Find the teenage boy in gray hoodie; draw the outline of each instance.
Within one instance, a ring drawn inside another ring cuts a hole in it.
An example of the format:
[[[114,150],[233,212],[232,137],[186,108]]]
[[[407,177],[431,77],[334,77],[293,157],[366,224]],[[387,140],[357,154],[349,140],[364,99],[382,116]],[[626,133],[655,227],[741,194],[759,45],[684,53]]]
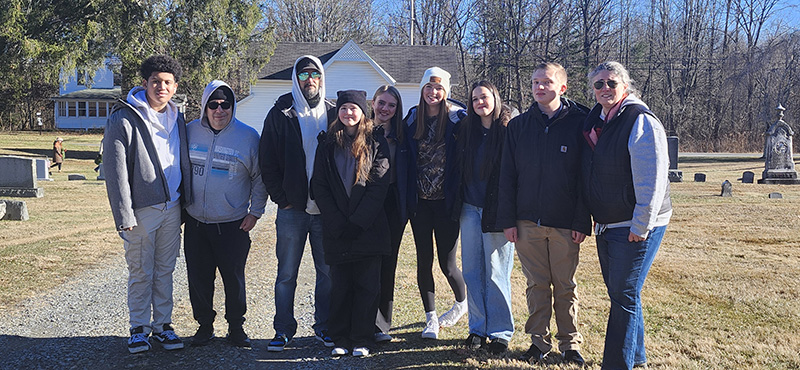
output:
[[[192,344],[197,346],[207,344],[214,336],[213,324],[216,313],[213,308],[214,284],[217,268],[222,276],[225,293],[225,318],[228,323],[228,341],[235,346],[250,347],[250,341],[243,329],[244,315],[246,311],[245,278],[245,266],[251,243],[249,232],[264,212],[267,195],[262,179],[258,159],[259,135],[255,130],[235,118],[235,95],[231,88],[222,81],[214,80],[206,86],[202,97],[200,118],[188,123],[187,130],[192,170],[192,192],[195,202],[186,209],[188,215],[185,228],[184,251],[186,258],[188,281],[193,314],[200,326],[193,338]]]
[[[148,338],[150,334],[168,350],[183,348],[183,343],[170,325],[173,306],[173,273],[180,245],[181,207],[191,204],[188,150],[183,115],[171,100],[181,76],[181,66],[175,59],[164,55],[155,55],[144,61],[140,69],[143,85],[130,90],[126,100],[121,100],[115,105],[107,122],[103,141],[104,155],[103,166],[109,200],[116,228],[124,242],[125,256],[128,267],[128,305],[130,317],[130,335],[127,348],[131,354],[146,351],[151,347]]]

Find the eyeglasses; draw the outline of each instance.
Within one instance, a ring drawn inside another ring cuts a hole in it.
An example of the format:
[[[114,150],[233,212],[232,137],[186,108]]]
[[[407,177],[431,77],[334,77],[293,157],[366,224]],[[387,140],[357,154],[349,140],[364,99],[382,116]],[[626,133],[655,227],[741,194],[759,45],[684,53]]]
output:
[[[609,88],[613,89],[617,87],[619,83],[620,82],[618,82],[614,80],[609,80],[605,81],[603,80],[599,80],[593,83],[593,85],[596,90],[602,89],[606,84]]]
[[[231,108],[231,102],[225,101],[221,103],[216,102],[212,101],[207,104],[207,107],[212,110],[216,110],[218,107],[222,107],[223,110],[227,110],[227,109]]]
[[[311,71],[313,72],[302,72],[296,75],[300,81],[306,81],[309,77],[309,76],[314,79],[320,79],[321,77],[321,73],[316,71]]]

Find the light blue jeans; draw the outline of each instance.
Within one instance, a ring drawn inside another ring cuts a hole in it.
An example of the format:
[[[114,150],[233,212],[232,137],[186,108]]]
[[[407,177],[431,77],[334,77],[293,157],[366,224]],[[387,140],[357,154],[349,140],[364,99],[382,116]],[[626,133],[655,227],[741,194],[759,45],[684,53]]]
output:
[[[291,339],[296,333],[298,324],[294,316],[294,301],[299,267],[306,243],[307,237],[310,242],[316,273],[315,296],[315,323],[313,327],[315,332],[327,330],[329,314],[331,282],[329,266],[324,262],[322,219],[320,215],[311,215],[302,210],[292,209],[278,209],[275,223],[277,236],[276,251],[278,262],[278,268],[275,286],[275,314],[273,324],[276,333],[284,334]]]
[[[513,267],[514,247],[513,243],[507,241],[502,232],[490,233],[482,233],[481,226],[482,209],[464,202],[460,219],[463,275],[467,286],[469,321],[469,333],[492,339],[497,338],[510,341],[514,330],[514,325],[511,307],[511,294],[510,277]]]
[[[628,236],[630,231],[629,227],[609,228],[596,237],[598,254],[602,273],[611,303],[606,335],[602,369],[632,369],[634,365],[647,363],[644,342],[644,324],[641,301],[641,293],[644,282],[658,250],[667,226],[653,228],[643,242],[628,242]]]

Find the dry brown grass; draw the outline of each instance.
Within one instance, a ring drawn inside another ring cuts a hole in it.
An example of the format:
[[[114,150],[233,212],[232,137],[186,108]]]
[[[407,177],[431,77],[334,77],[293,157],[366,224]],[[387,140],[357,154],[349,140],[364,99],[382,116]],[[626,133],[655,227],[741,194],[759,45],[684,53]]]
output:
[[[644,290],[647,347],[651,369],[800,369],[800,340],[796,334],[800,317],[800,186],[742,184],[736,181],[744,170],[754,171],[758,179],[764,163],[756,155],[716,158],[685,158],[681,165],[686,182],[672,184],[674,215]],[[42,184],[45,189],[45,198],[27,200],[31,219],[26,222],[0,222],[0,308],[9,307],[20,300],[57,287],[60,282],[87,267],[103,264],[109,255],[121,254],[121,245],[114,230],[102,182],[95,181],[91,159],[70,159],[68,155],[64,173],[54,175],[56,181]],[[515,360],[491,358],[457,348],[457,344],[468,334],[466,319],[453,328],[443,329],[438,345],[419,345],[423,314],[416,284],[414,247],[409,227],[403,245],[398,269],[395,309],[397,329],[392,333],[412,350],[400,345],[397,354],[403,357],[401,368],[457,367],[514,369],[531,367]],[[594,240],[590,238],[583,244],[577,278],[581,302],[579,320],[585,340],[583,350],[589,369],[600,369],[608,302],[600,275]],[[529,341],[521,331],[526,317],[524,277],[517,262],[513,276],[513,306],[517,330],[511,344],[511,359],[528,349]],[[0,154],[16,153],[18,148],[50,148],[53,137],[28,134],[0,135]],[[452,303],[452,294],[436,266],[438,312],[444,312]],[[99,143],[100,135],[66,136],[68,148]],[[733,198],[719,198],[721,182],[727,179],[733,183]],[[83,173],[91,180],[67,182],[65,175],[71,172]],[[695,172],[704,172],[708,175],[706,183],[690,182]],[[767,199],[767,193],[781,191],[784,199]],[[265,241],[257,240],[253,252],[265,247]],[[541,366],[550,369],[568,369],[557,364]]]

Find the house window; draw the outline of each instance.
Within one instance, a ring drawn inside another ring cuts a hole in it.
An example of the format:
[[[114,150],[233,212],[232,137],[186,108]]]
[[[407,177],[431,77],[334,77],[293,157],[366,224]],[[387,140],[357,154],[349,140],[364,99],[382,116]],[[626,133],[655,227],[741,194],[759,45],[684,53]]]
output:
[[[99,109],[98,116],[101,117],[105,117],[107,116],[108,104],[107,102],[99,102],[98,105],[99,105]]]
[[[85,117],[86,115],[86,102],[77,102],[78,109],[78,113],[77,111],[79,117]]]
[[[96,117],[97,115],[97,109],[98,103],[96,102],[88,102],[88,116],[91,117]]]
[[[66,116],[71,117],[76,117],[76,103],[74,102],[66,102],[67,105],[68,115]]]
[[[67,103],[63,101],[59,101],[58,104],[58,116],[62,117],[66,117],[67,115]]]

